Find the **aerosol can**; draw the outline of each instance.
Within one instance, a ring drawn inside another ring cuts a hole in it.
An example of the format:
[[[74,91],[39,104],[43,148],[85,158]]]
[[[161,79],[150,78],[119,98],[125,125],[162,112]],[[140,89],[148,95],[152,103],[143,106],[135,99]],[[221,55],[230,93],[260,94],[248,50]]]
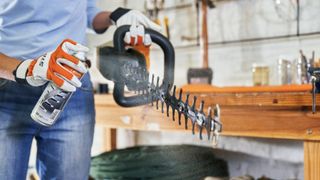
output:
[[[61,114],[63,110],[73,93],[74,92],[68,92],[61,89],[54,84],[55,83],[50,82],[45,89],[34,108],[31,114],[32,119],[38,123],[40,124],[48,127],[53,125],[57,120]],[[72,55],[83,61],[85,61],[85,54],[81,52],[82,53],[76,53]],[[81,74],[81,76],[80,81],[83,76],[83,74]]]

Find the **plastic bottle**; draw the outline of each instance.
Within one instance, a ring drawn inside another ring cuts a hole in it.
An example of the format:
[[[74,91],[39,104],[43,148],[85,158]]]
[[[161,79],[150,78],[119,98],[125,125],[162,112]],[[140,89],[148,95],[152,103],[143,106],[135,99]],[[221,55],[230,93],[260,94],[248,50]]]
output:
[[[31,114],[31,118],[38,123],[45,126],[52,126],[58,119],[66,105],[73,93],[74,92],[68,92],[63,90],[56,86],[53,82],[49,82],[47,86],[44,91],[40,97]],[[72,55],[76,57],[82,61],[85,61],[85,54],[81,52],[82,53],[76,53]],[[80,79],[84,76],[81,73],[81,77]]]

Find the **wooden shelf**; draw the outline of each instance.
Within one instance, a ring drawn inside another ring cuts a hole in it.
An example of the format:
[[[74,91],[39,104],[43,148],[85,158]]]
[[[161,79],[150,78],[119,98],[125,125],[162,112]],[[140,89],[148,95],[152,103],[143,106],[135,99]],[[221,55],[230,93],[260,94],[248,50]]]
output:
[[[154,131],[165,130],[184,130],[183,126],[179,126],[177,122],[173,122],[170,117],[166,117],[164,113],[163,115],[160,110],[156,110],[156,108],[149,105],[142,106],[129,108],[124,108],[117,105],[114,101],[112,95],[95,95],[96,118],[97,124],[106,126],[112,128],[124,128],[136,130],[150,130]]]
[[[211,105],[216,104],[230,106],[260,106],[294,106],[298,107],[307,106],[311,106],[312,104],[311,85],[290,85],[284,86],[250,87],[226,87],[222,88],[206,85],[188,85],[182,87],[184,92],[188,92],[199,97],[207,103]],[[319,103],[320,96],[316,97]]]
[[[273,138],[309,140],[320,140],[320,113],[316,114],[311,114],[311,101],[310,93],[295,92],[297,93],[267,93],[263,94],[257,93],[235,94],[231,93],[227,94],[192,94],[190,96],[197,95],[200,100],[205,100],[205,107],[212,106],[219,104],[221,108],[221,119],[223,126],[223,135],[242,136]],[[138,130],[184,130],[184,126],[179,126],[177,120],[174,122],[164,114],[149,105],[131,108],[123,108],[115,104],[111,95],[95,95],[96,104],[97,118],[97,123],[101,123],[109,126],[113,128],[117,127],[128,128]],[[111,121],[105,117],[112,117]],[[184,124],[184,118],[182,118],[182,124]],[[317,101],[320,102],[320,96]],[[189,121],[189,128],[191,126]],[[276,99],[277,103],[274,103]]]

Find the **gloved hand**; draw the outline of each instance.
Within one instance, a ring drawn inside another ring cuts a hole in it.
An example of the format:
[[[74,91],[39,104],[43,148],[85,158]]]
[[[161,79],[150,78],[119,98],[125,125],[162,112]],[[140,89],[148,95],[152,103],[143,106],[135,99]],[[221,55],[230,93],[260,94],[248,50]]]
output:
[[[130,28],[129,32],[126,33],[124,39],[124,40],[126,44],[131,46],[135,49],[141,53],[145,56],[147,69],[149,69],[150,65],[150,47],[152,43],[152,40],[150,34],[145,34],[145,30],[143,26],[141,25],[135,26],[137,25],[131,25]]]
[[[145,30],[143,26],[141,25],[136,26],[131,24],[129,32],[126,32],[124,39],[124,40],[127,45],[134,46],[139,45],[143,45],[147,47],[151,46],[152,40],[149,34],[145,34]]]
[[[17,82],[19,83],[28,84],[32,86],[40,86],[44,85],[47,81],[51,81],[63,90],[71,92],[75,91],[77,87],[81,87],[81,83],[78,77],[87,72],[87,68],[83,62],[81,62],[85,60],[84,55],[89,49],[86,47],[71,40],[66,39],[60,44],[55,51],[49,52],[43,55],[36,59],[32,59],[26,60],[20,63],[20,64],[13,73]]]
[[[156,31],[160,31],[161,29],[161,27],[147,18],[147,17],[140,12],[136,10],[127,9],[123,8],[118,8],[110,14],[110,18],[113,24],[114,24],[118,27],[124,25],[142,25],[146,28],[150,28]]]

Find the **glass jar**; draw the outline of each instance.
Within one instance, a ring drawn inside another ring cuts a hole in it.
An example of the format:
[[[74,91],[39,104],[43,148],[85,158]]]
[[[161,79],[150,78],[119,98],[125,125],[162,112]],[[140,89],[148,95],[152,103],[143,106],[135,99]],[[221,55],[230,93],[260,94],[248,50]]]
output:
[[[252,70],[253,80],[253,85],[256,86],[262,86],[269,85],[269,67],[265,65],[261,65],[253,64]]]

